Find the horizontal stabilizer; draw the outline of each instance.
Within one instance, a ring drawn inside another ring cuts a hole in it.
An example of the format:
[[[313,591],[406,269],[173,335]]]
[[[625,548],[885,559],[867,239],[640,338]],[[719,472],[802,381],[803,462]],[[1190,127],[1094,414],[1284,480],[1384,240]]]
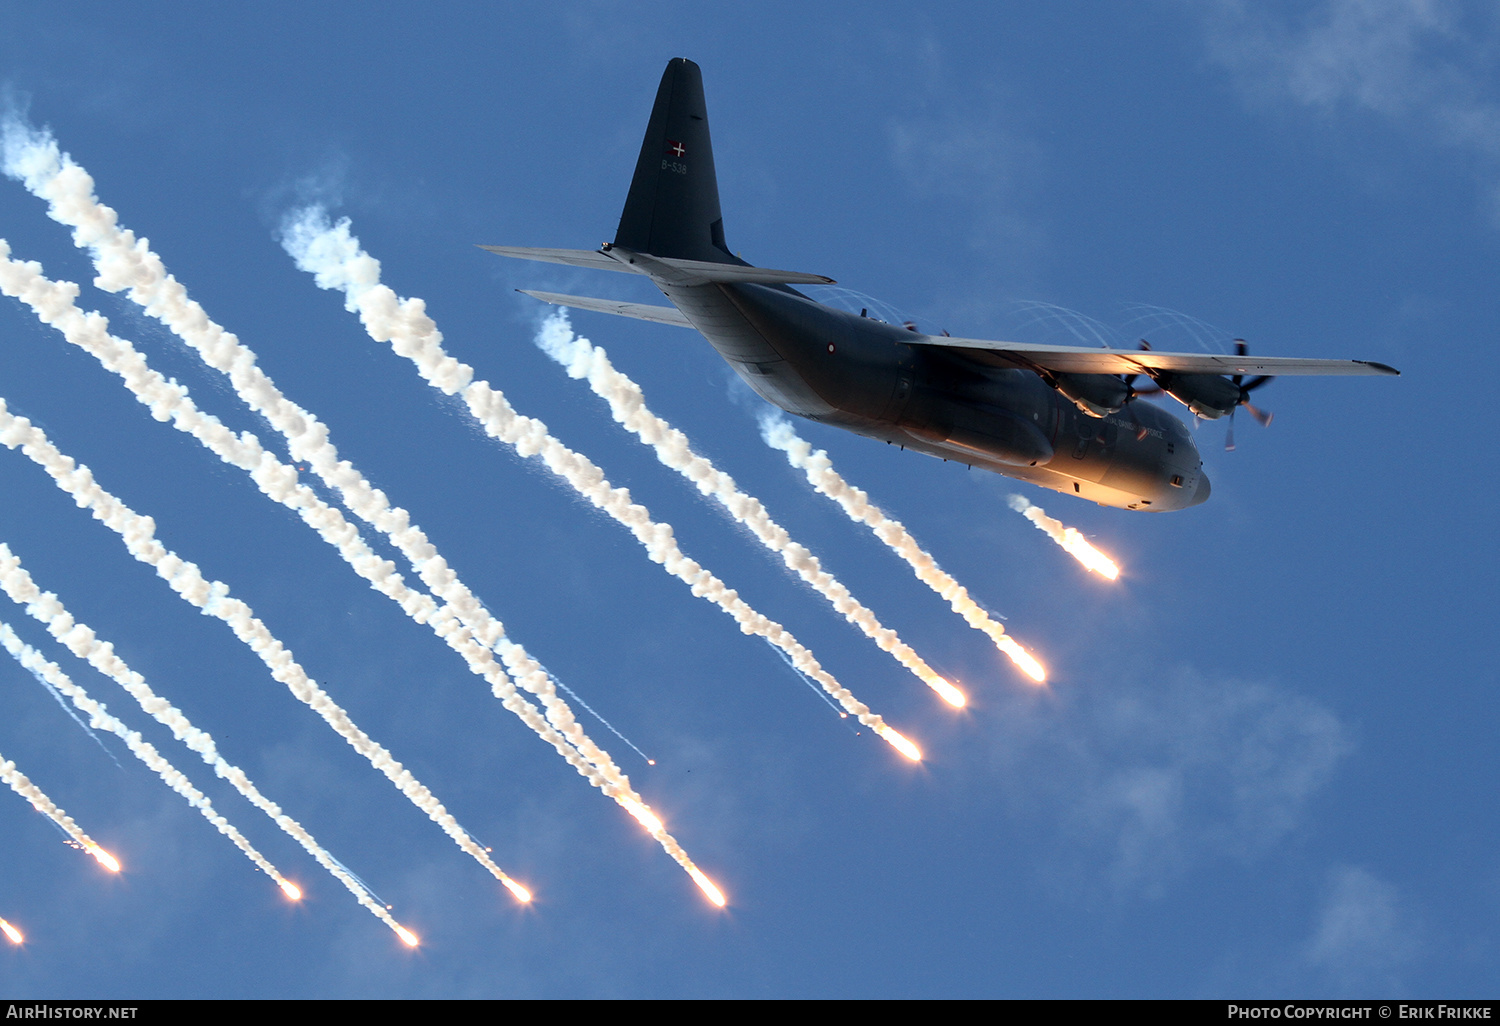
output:
[[[715,282],[772,284],[781,283],[832,284],[834,280],[826,276],[741,265],[662,257],[632,251],[619,246],[607,245],[599,251],[524,247],[479,246],[488,251],[503,256],[648,275],[654,279],[670,285],[689,286]]]
[[[484,246],[480,248],[502,256],[531,260],[636,273],[634,269],[621,264],[600,251],[551,248]]]
[[[659,323],[691,328],[691,323],[677,308],[528,290],[516,290],[527,295],[551,304],[566,307],[606,313]]]
[[[1399,375],[1399,371],[1387,365],[1370,361],[1251,356],[1247,354],[1224,355],[1173,353],[1150,350],[1121,350],[1033,344],[925,335],[915,335],[903,341],[909,344],[987,352],[997,362],[1011,366],[1081,374],[1145,374],[1156,371],[1184,374],[1249,375]]]

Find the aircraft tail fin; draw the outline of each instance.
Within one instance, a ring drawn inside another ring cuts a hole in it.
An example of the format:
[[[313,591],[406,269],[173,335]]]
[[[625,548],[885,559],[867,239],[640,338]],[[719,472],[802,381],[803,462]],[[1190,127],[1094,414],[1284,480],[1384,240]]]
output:
[[[700,68],[691,60],[677,58],[670,61],[662,77],[614,244],[626,249],[655,256],[716,263],[744,264],[730,252],[725,241]]]

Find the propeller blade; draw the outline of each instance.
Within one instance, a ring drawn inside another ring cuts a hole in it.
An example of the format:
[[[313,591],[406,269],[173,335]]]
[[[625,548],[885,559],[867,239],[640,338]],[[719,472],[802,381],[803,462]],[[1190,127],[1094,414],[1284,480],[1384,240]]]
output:
[[[1261,410],[1247,402],[1241,403],[1253,417],[1264,427],[1268,427],[1273,420],[1273,414],[1268,411]]]
[[[1242,386],[1242,390],[1247,392],[1260,387],[1274,379],[1273,376],[1259,376],[1251,379],[1249,382]]]
[[[1234,434],[1234,410],[1230,414],[1227,432],[1226,435],[1225,452],[1235,451]]]

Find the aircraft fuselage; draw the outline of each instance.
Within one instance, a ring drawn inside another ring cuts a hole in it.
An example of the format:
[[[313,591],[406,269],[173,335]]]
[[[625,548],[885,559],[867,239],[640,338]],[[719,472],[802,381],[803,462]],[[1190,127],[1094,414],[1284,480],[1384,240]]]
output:
[[[1121,412],[1100,418],[1087,415],[1032,371],[988,364],[983,354],[904,343],[908,330],[820,304],[786,286],[728,283],[682,286],[657,283],[667,297],[761,397],[790,413],[947,460],[964,463],[1111,506],[1150,511],[1178,510],[1206,501],[1210,490],[1197,449],[1182,422],[1148,403],[1132,402]]]

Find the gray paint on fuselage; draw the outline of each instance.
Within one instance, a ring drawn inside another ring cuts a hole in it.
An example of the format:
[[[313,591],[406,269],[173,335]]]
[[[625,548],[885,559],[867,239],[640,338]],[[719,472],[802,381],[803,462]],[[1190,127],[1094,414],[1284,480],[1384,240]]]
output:
[[[721,283],[689,287],[658,285],[756,393],[787,412],[947,460],[965,463],[1112,506],[1159,511],[1178,510],[1205,500],[1210,492],[1197,449],[1181,422],[1149,403],[1132,402],[1125,410],[1102,419],[1087,416],[1032,371],[990,365],[981,354],[903,343],[906,330],[819,304],[788,287]]]

